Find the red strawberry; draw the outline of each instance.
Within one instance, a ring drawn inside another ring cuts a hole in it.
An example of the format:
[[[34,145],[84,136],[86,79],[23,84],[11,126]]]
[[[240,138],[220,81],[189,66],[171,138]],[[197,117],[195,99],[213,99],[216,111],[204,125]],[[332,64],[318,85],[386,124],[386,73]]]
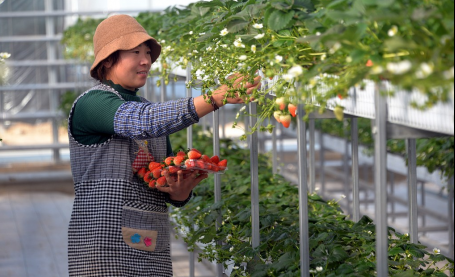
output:
[[[281,115],[280,118],[281,123],[282,123],[285,128],[289,128],[291,123],[291,115]]]
[[[220,170],[222,170],[226,169],[228,162],[227,160],[222,160],[224,161],[220,161],[218,164],[218,165],[220,168]]]
[[[286,102],[284,98],[282,96],[281,98],[277,98],[276,100],[276,104],[279,105],[280,110],[284,110],[285,108]]]
[[[288,107],[288,109],[292,116],[295,117],[297,116],[297,106],[293,104],[289,104]]]
[[[372,60],[368,60],[367,64],[365,65],[368,67],[373,67],[374,65],[373,61]]]
[[[199,151],[195,150],[191,150],[188,154],[189,159],[192,159],[197,160],[201,158],[202,156],[202,155]]]
[[[191,169],[195,168],[196,164],[196,162],[192,160],[186,160],[185,163],[185,165],[187,169]]]
[[[159,163],[155,162],[151,162],[149,165],[149,170],[152,171],[157,168],[161,168],[163,166]]]
[[[206,169],[206,162],[202,160],[198,160],[197,162],[196,160],[196,164],[197,168],[202,169]]]
[[[173,165],[174,157],[169,157],[165,159],[165,164],[168,166]]]
[[[210,160],[213,162],[211,163],[217,164],[221,161],[220,160],[219,156],[213,156]]]
[[[145,174],[144,179],[144,181],[147,183],[149,183],[152,179],[151,171],[149,171]]]
[[[161,174],[163,170],[160,168],[155,169],[152,173],[153,177],[156,179],[160,178],[161,176]]]
[[[186,155],[186,153],[182,151],[181,151],[177,153],[177,157],[185,157]]]
[[[167,179],[164,177],[159,178],[156,182],[156,185],[162,187],[166,186],[167,184]]]
[[[178,172],[179,170],[180,172],[180,168],[175,166],[170,166],[169,169],[168,168],[170,174],[174,174]]]
[[[141,168],[138,172],[137,174],[139,176],[137,177],[144,178],[145,174],[147,173],[147,169],[145,168]]]
[[[207,163],[211,163],[211,161],[210,157],[209,157],[206,155],[202,155],[201,159],[205,162]]]
[[[149,187],[152,188],[156,188],[156,182],[158,181],[154,180],[151,180],[149,183]]]
[[[182,166],[185,159],[185,156],[178,156],[174,158],[174,164],[177,166]]]
[[[169,169],[165,168],[167,169],[163,169],[162,173],[161,171],[161,176],[163,176],[163,177],[169,173]]]

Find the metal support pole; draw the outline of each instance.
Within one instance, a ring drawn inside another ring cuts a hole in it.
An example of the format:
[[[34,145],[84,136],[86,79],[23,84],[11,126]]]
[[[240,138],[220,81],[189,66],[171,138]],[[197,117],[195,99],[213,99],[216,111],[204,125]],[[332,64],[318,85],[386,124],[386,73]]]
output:
[[[48,62],[53,63],[57,58],[57,46],[56,42],[49,41],[47,44],[47,58]],[[50,88],[49,94],[50,106],[50,110],[54,112],[58,111],[58,101],[59,103],[57,92]],[[51,37],[55,36],[55,22],[53,17],[47,17],[45,21],[46,23],[46,36]],[[58,81],[57,76],[57,67],[48,67],[47,71],[48,73],[48,82],[50,86],[56,85]],[[53,143],[59,143],[59,134],[58,132],[59,124],[56,119],[52,119],[52,131]],[[45,12],[53,12],[53,0],[45,0]],[[57,163],[61,161],[60,152],[58,148],[53,151],[53,160]]]
[[[213,148],[214,155],[220,155],[220,137],[219,130],[220,120],[220,116],[219,112],[214,112],[213,115]],[[221,186],[221,175],[216,174],[214,177],[214,185],[215,203],[219,203],[222,199]],[[223,275],[223,269],[224,269],[222,264],[217,264],[216,269],[217,267],[217,275],[218,277],[222,277]],[[218,229],[221,228],[222,224],[222,218],[221,214],[220,214],[217,220],[216,228]],[[223,242],[217,242],[220,244]]]
[[[390,182],[390,193],[393,197],[395,194],[395,174],[394,172],[390,172],[389,176]],[[390,202],[391,206],[391,208],[392,222],[395,223],[396,217],[395,218],[396,206],[396,202],[393,198]]]
[[[190,266],[189,271],[190,277],[195,277],[195,255],[194,251],[190,253],[190,260],[189,262]],[[187,128],[187,146],[190,150],[193,146],[193,127],[191,126]],[[189,64],[188,63],[186,80],[188,83],[191,82],[192,77],[191,70],[191,64]],[[187,97],[192,97],[192,88],[188,86],[186,94],[187,94]]]
[[[187,142],[188,148],[192,148],[193,146],[193,137],[192,133],[193,131],[193,127],[191,126],[187,128]],[[190,62],[187,67],[187,74],[186,79],[187,83],[190,83],[192,79],[192,73],[191,75],[192,67]],[[192,88],[190,87],[187,88],[187,93],[186,93],[188,98],[192,97]]]
[[[386,126],[387,118],[387,105],[386,98],[381,95],[379,85],[377,85],[375,93],[376,114],[375,119],[376,125],[373,131],[375,139],[375,200],[376,236],[376,247],[377,277],[388,277],[388,233],[387,210],[387,130]]]
[[[175,80],[172,80],[171,85],[171,94],[172,100],[176,100],[177,96],[176,98],[176,84]]]
[[[297,121],[298,123],[298,148],[299,182],[299,209],[300,243],[300,263],[301,277],[309,277],[310,266],[309,239],[309,227],[308,204],[308,190],[307,159],[307,148],[306,125],[302,118],[305,114],[302,104],[298,106],[298,113],[299,117]]]
[[[258,154],[259,156],[258,147],[258,132],[254,132],[251,136],[250,145],[250,152],[251,174],[251,202],[252,230],[252,247],[256,248],[260,246],[260,231],[259,208],[259,193],[258,170],[259,172],[258,163]],[[249,110],[250,114],[257,114],[257,103],[253,102],[249,104]],[[252,116],[250,118],[250,128],[252,128],[256,125],[257,119],[256,117]]]
[[[277,146],[277,122],[275,121],[273,121],[274,129],[273,128],[272,139],[272,143],[273,167],[273,172],[274,174],[278,174],[278,165]]]
[[[448,244],[449,250],[449,257],[453,259],[454,257],[454,206],[453,208],[454,202],[454,177],[452,177],[449,182],[448,185],[448,216],[449,220],[448,224],[449,238],[449,246]]]
[[[416,139],[408,139],[407,141],[408,175],[408,207],[409,227],[409,231],[411,243],[418,243],[418,212],[417,179],[417,160]]]
[[[325,146],[323,136],[323,132],[321,131],[319,131],[319,135],[320,155],[320,174],[321,190],[321,194],[324,195],[325,193],[326,184],[325,175]]]
[[[309,158],[310,160],[308,164],[309,170],[309,193],[312,194],[315,192],[316,186],[316,172],[315,151],[315,120],[310,118],[309,123],[309,149],[310,153],[309,154]]]
[[[345,180],[344,187],[344,193],[346,197],[345,201],[346,199],[347,214],[352,214],[351,206],[350,201],[351,188],[350,183],[350,178],[349,165],[350,159],[348,135],[348,123],[346,119],[345,119],[343,123],[345,127],[345,134],[346,138],[344,141],[345,149],[343,157],[343,168]]]
[[[163,76],[161,83],[161,103],[164,103],[166,101],[167,87],[165,83],[165,79]]]
[[[421,205],[424,209],[426,205],[425,188],[425,183],[423,180],[421,183]],[[423,213],[422,216],[421,226],[422,228],[426,227],[426,213]],[[426,232],[423,232],[422,235],[425,236],[426,234]]]
[[[353,197],[353,218],[354,222],[358,222],[360,219],[360,193],[359,170],[359,147],[358,124],[358,118],[351,118],[351,145],[352,167],[352,175]]]

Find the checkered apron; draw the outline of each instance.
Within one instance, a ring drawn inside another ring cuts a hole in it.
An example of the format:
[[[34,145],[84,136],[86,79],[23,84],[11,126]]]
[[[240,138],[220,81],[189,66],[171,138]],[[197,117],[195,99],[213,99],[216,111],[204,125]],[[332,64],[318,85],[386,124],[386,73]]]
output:
[[[170,228],[165,194],[156,190],[151,190],[134,176],[132,166],[140,150],[139,146],[134,140],[114,135],[107,141],[101,144],[91,145],[83,145],[77,142],[69,131],[71,165],[75,186],[75,199],[68,234],[68,241],[69,275],[80,277],[92,276],[121,277],[129,276],[134,277],[148,276],[159,277],[172,277],[173,273],[170,255]],[[157,161],[166,157],[166,137],[148,140],[147,146],[149,151]],[[108,90],[123,99],[120,94],[110,87],[99,84],[82,95],[94,90]],[[69,130],[71,129],[71,120],[78,98],[72,108],[69,119]]]

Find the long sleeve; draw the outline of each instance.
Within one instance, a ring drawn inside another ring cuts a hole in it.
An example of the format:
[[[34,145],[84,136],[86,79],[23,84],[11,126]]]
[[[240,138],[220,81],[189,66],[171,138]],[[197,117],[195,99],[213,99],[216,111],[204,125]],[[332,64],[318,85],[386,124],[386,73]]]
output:
[[[142,139],[155,138],[170,135],[186,128],[198,122],[199,118],[195,110],[193,98],[188,98],[162,103],[142,103],[129,101],[122,104],[118,109],[114,118],[114,130],[116,134],[134,139]]]

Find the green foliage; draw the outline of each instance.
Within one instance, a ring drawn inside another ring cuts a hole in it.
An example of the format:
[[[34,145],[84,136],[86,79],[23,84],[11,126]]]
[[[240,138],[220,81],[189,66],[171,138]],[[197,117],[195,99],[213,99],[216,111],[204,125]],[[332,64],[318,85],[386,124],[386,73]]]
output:
[[[66,58],[92,62],[94,61],[93,38],[96,29],[99,24],[103,19],[92,19],[90,18],[83,20],[79,18],[77,22],[72,26],[66,29],[61,42],[66,46],[64,54]]]
[[[304,103],[308,113],[314,110],[323,111],[328,100],[336,96],[347,97],[348,89],[366,79],[380,81],[385,79],[404,89],[417,89],[428,95],[425,103],[411,103],[417,108],[428,108],[439,102],[447,102],[453,94],[454,42],[454,0],[275,0],[271,1],[259,0],[215,0],[206,2],[193,3],[186,7],[170,7],[162,13],[142,13],[136,18],[163,46],[159,72],[168,84],[171,71],[178,66],[185,68],[191,61],[193,69],[193,81],[188,86],[199,86],[205,94],[210,95],[217,83],[229,84],[233,81],[223,78],[236,71],[253,77],[259,69],[268,77],[280,76],[287,72],[287,78],[280,80],[270,89],[288,102]],[[444,139],[418,140],[418,163],[432,171],[440,169],[447,178],[453,177],[453,138]],[[68,57],[86,60],[93,60],[92,38],[99,20],[90,19],[79,21],[65,32],[63,41]],[[273,125],[261,128],[257,127],[270,117],[277,108],[274,100],[266,96],[270,90],[253,93],[261,108],[258,117],[258,125],[245,132],[250,133],[258,130],[269,131],[273,129]],[[372,141],[370,123],[365,121],[360,130],[360,139],[366,145],[371,145]],[[405,154],[403,141],[389,141],[389,150],[399,154]],[[332,132],[343,133],[343,127],[326,129]],[[320,89],[327,85],[331,88],[322,94]],[[249,100],[244,89],[239,94]],[[373,63],[371,67],[365,66],[369,60]],[[302,70],[290,71],[291,67]],[[294,89],[296,83],[301,85]]]
[[[172,216],[177,223],[176,230],[184,235],[184,239],[189,245],[191,251],[197,242],[205,245],[201,257],[226,265],[235,265],[235,270],[231,276],[300,276],[298,190],[281,176],[272,174],[269,157],[265,155],[259,156],[260,219],[261,245],[256,249],[251,249],[251,203],[249,151],[237,147],[231,140],[222,141],[221,155],[229,160],[229,169],[222,177],[222,201],[216,204],[212,179],[196,187],[194,199],[183,209],[174,209]],[[309,196],[308,211],[309,215],[310,247],[312,276],[375,276],[375,226],[370,218],[364,217],[357,224],[351,221],[343,214],[336,200],[325,201],[315,194]],[[453,261],[439,254],[428,252],[425,246],[410,243],[409,236],[401,234],[389,228],[389,276],[447,276],[446,272],[453,272]],[[204,152],[211,152],[211,135],[196,128],[194,140],[194,146]],[[171,138],[175,150],[186,148],[185,135],[176,133]],[[216,223],[219,217],[223,222],[217,230]]]
[[[455,142],[453,137],[443,137],[445,138],[417,139],[417,165],[427,168],[431,174],[437,170],[441,171],[443,178],[449,179],[453,177],[455,164],[454,157],[454,150]],[[346,120],[342,122],[335,120],[319,120],[316,124],[317,128],[325,133],[342,138],[351,139],[350,128],[350,121]],[[367,147],[367,154],[373,154],[374,146],[374,139],[371,130],[371,120],[359,118],[358,123],[359,132],[358,133],[360,143]],[[407,157],[406,144],[404,140],[388,140],[388,152],[399,155],[403,157]]]

